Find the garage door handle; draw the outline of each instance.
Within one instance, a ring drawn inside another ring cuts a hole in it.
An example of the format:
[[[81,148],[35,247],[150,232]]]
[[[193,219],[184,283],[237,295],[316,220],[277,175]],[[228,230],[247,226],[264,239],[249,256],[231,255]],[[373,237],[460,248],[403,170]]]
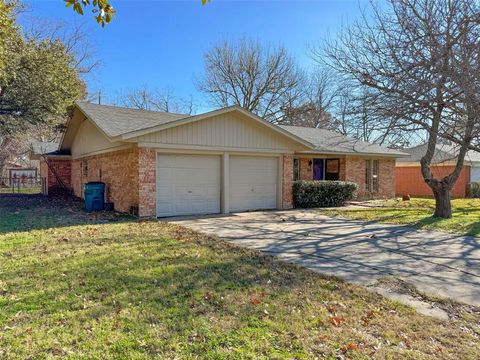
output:
[[[192,193],[192,191],[188,191],[188,193]]]
[[[254,188],[252,188],[251,190],[253,193],[254,189]]]

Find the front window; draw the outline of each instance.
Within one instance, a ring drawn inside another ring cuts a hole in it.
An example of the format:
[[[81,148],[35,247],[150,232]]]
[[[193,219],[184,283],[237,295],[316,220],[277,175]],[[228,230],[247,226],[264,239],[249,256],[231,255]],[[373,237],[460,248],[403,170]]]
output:
[[[294,158],[293,161],[293,180],[295,181],[299,180],[299,160],[298,158]]]
[[[365,190],[368,192],[372,191],[373,192],[378,192],[379,190],[379,160],[366,160],[365,174]]]
[[[339,180],[340,163],[339,159],[326,159],[325,172],[325,179],[328,180]]]
[[[379,190],[379,161],[377,160],[373,160],[373,174],[372,178],[373,190],[374,192],[378,192]]]
[[[365,172],[365,190],[369,192],[370,190],[371,192],[371,178],[372,180],[371,171],[371,160],[366,160],[365,165],[366,163]]]

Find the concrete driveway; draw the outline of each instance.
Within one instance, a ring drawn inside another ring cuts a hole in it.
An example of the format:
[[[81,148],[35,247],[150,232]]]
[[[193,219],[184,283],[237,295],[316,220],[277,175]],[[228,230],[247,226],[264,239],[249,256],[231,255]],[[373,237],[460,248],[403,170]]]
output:
[[[364,285],[373,285],[378,278],[392,275],[400,278],[414,285],[423,292],[443,297],[447,297],[472,305],[480,306],[480,239],[435,232],[422,231],[402,226],[390,225],[327,217],[309,210],[292,210],[288,211],[254,212],[212,217],[171,219],[176,223],[189,227],[201,232],[214,235],[241,246],[252,248],[321,273],[335,275],[347,281]]]

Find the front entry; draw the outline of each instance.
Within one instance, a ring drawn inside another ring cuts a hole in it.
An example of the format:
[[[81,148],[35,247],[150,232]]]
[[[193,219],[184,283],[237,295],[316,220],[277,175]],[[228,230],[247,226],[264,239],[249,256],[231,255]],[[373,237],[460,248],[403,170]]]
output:
[[[313,180],[324,180],[324,159],[313,159]]]

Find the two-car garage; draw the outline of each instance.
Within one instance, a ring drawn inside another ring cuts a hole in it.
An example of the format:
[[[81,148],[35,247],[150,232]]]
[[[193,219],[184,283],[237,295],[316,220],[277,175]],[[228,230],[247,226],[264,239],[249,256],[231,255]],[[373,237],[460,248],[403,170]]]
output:
[[[250,156],[223,154],[219,155],[208,155],[172,154],[158,153],[156,171],[156,193],[157,215],[159,217],[200,214],[213,214],[217,213],[277,208],[279,192],[279,156]]]

